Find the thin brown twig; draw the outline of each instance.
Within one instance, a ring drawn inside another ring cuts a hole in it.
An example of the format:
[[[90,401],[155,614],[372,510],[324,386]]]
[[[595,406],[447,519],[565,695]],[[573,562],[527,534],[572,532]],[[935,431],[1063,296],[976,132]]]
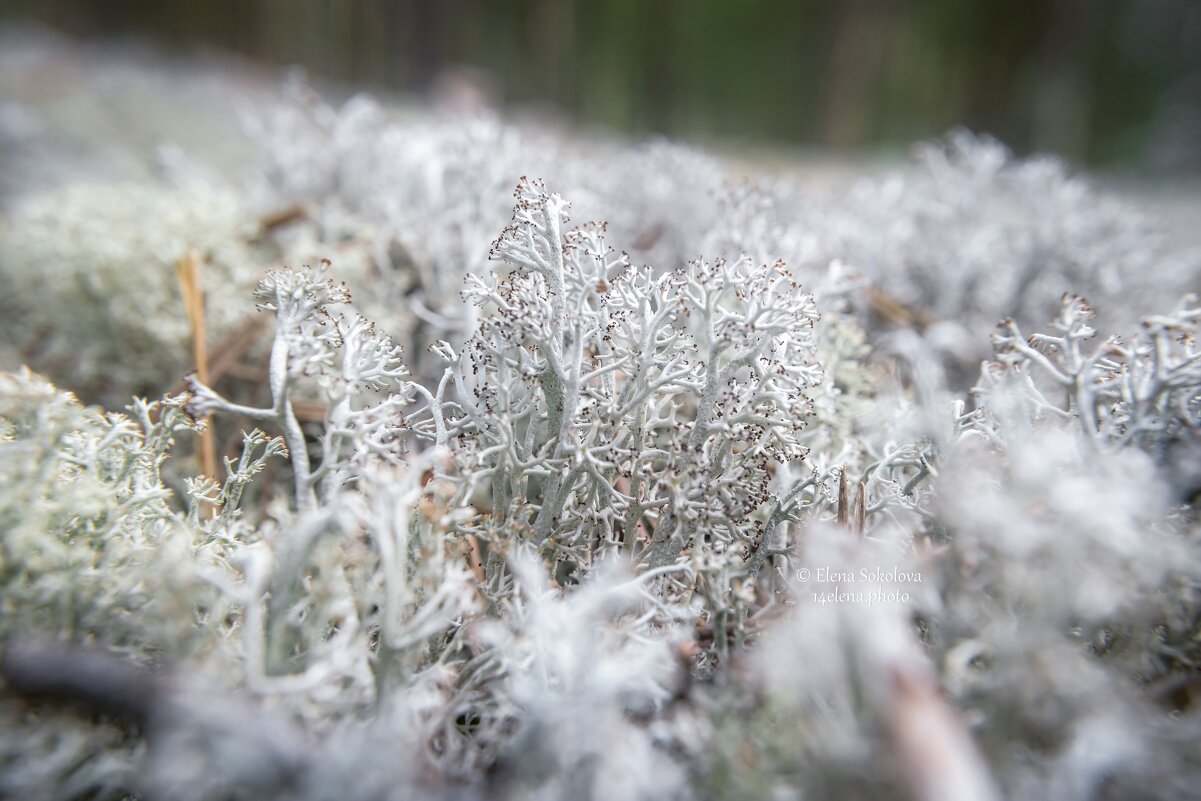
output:
[[[199,254],[193,247],[176,264],[186,313],[191,331],[193,357],[196,373],[200,381],[206,384],[210,381],[206,340],[203,292],[201,283]],[[198,455],[202,473],[216,480],[221,480],[217,463],[215,441],[210,420],[205,417],[205,429],[200,432],[198,440]]]
[[[268,231],[281,226],[286,225],[309,216],[310,212],[309,204],[299,202],[278,209],[259,218],[259,225],[261,230]]]
[[[922,330],[938,322],[940,318],[926,310],[908,304],[890,295],[877,287],[872,286],[866,289],[867,299],[870,307],[875,313],[899,326],[906,327],[912,327]]]
[[[850,512],[850,501],[847,480],[846,469],[844,466],[840,471],[839,477],[838,494],[837,514],[836,521],[838,525],[845,527],[848,525]]]
[[[855,515],[854,532],[861,538],[864,534],[865,529],[866,507],[866,491],[864,482],[860,481],[857,487],[855,503]]]

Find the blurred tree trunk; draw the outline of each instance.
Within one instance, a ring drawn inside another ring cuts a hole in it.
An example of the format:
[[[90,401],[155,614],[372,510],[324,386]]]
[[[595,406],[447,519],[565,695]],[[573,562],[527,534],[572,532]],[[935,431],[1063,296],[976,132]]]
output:
[[[831,29],[832,37],[828,63],[825,69],[825,99],[823,111],[822,140],[827,145],[842,148],[862,145],[872,139],[874,85],[884,59],[887,30],[890,24],[888,8],[879,0],[847,0],[837,5],[837,12]]]

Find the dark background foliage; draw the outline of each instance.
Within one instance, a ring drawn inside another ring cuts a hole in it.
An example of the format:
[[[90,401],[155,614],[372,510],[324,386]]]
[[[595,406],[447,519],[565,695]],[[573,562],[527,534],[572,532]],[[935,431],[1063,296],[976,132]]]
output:
[[[711,141],[850,149],[888,147],[939,134],[955,124],[992,132],[1020,152],[1053,151],[1083,163],[1160,171],[1201,170],[1201,4],[1193,0],[578,0],[211,0],[180,2],[145,0],[8,0],[0,5],[8,19],[32,18],[82,38],[140,37],[175,48],[217,47],[272,64],[300,64],[316,76],[367,87],[423,93],[466,81],[508,108],[552,110],[585,125]]]

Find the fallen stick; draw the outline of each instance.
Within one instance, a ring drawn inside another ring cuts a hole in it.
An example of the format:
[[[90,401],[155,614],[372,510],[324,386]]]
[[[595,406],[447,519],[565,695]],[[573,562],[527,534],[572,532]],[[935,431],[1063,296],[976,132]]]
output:
[[[191,335],[193,357],[196,373],[201,381],[207,384],[210,378],[208,366],[203,295],[201,284],[199,253],[192,247],[176,264]],[[197,450],[202,473],[217,481],[221,480],[216,456],[215,441],[210,421],[206,416],[204,429],[199,434]]]

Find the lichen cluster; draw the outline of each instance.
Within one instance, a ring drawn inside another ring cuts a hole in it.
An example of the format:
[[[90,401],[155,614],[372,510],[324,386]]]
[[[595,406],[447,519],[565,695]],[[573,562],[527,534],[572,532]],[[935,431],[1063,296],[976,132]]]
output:
[[[113,187],[27,200],[7,220],[2,269],[14,310],[0,396],[0,796],[64,798],[716,798],[811,799],[1185,798],[1201,779],[1197,706],[1201,369],[1198,301],[1180,292],[1201,273],[1194,256],[1165,254],[1149,220],[1047,159],[1013,160],[998,143],[959,132],[922,150],[908,169],[820,197],[786,178],[756,184],[731,179],[716,159],[661,144],[635,151],[524,133],[497,120],[401,119],[360,98],[337,113],[296,86],[255,128],[266,153],[237,204],[158,186],[156,208],[191,210],[177,217],[126,213],[148,190]],[[172,309],[176,251],[201,248],[215,336],[258,312],[259,386],[189,375],[178,394],[112,411],[82,404],[60,385],[103,399],[174,384],[190,368],[186,317]],[[209,425],[245,431],[216,476],[202,476],[181,445]],[[611,217],[572,227],[581,210]]]

